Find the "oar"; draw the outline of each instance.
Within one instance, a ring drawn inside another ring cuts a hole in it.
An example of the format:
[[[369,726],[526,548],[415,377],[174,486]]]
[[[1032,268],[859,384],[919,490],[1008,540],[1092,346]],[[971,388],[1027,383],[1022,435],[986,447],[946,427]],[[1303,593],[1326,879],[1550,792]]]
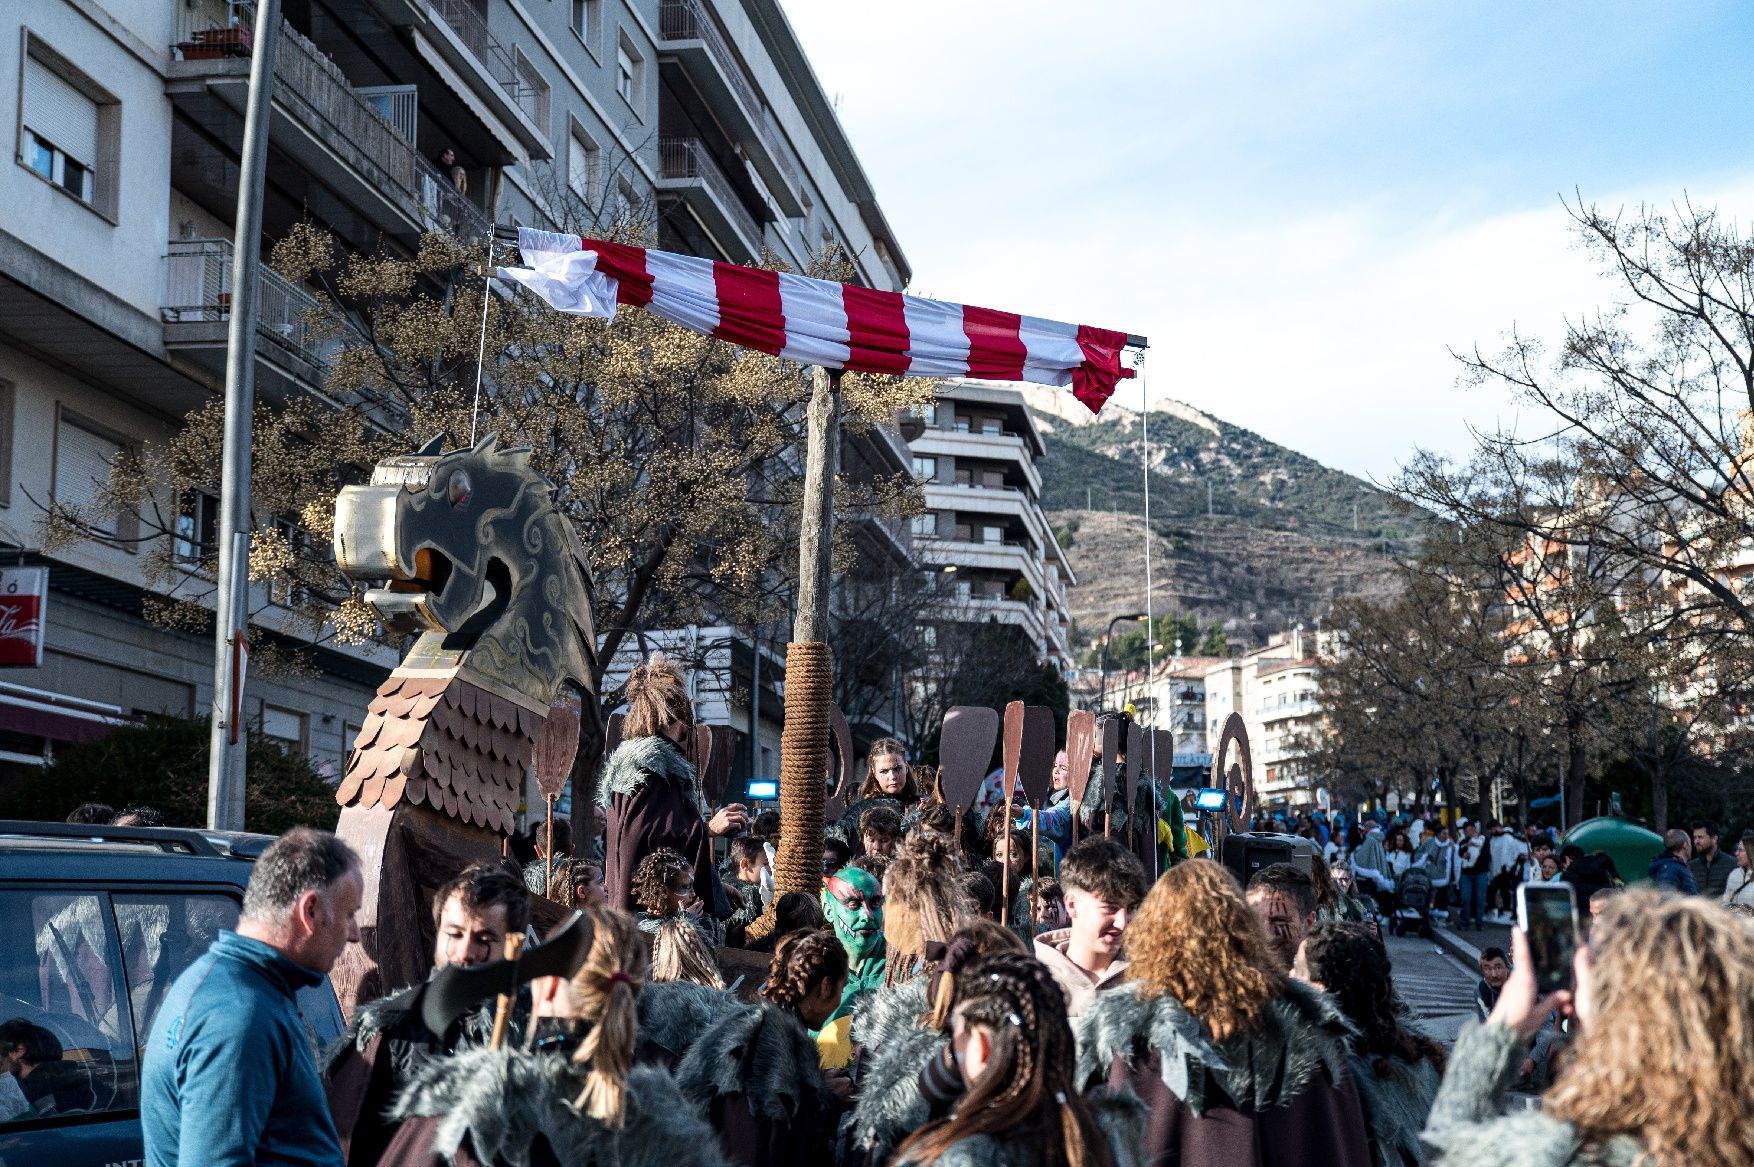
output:
[[[1023,743],[1025,710],[1023,701],[1013,701],[1007,704],[1004,715],[1002,745],[1002,787],[1004,795],[1002,828],[1007,844],[1005,861],[1002,865],[1001,903],[1003,907],[1001,918],[1008,923],[1010,915],[1009,886],[1012,860],[1010,836],[1012,807]]]

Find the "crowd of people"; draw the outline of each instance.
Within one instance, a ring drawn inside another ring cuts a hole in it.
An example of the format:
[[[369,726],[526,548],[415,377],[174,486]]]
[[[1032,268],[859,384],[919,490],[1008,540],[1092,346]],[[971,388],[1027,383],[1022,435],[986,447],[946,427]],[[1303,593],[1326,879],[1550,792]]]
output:
[[[1423,1031],[1398,992],[1372,905],[1348,888],[1397,861],[1364,851],[1379,830],[1362,829],[1350,852],[1261,867],[1244,881],[1213,858],[1179,859],[1151,882],[1136,853],[1057,801],[1041,814],[1041,858],[1014,821],[967,823],[928,796],[897,743],[872,748],[861,794],[825,840],[817,893],[777,892],[772,873],[778,823],[738,807],[704,809],[681,744],[693,719],[681,673],[656,659],[630,679],[626,738],[605,764],[601,850],[557,838],[551,854],[470,865],[434,896],[435,969],[479,970],[496,991],[448,1009],[463,975],[445,973],[358,1009],[344,1038],[319,1056],[297,1027],[296,992],[319,981],[355,933],[360,861],[334,837],[302,828],[279,839],[257,860],[241,922],[176,981],[146,1047],[141,1107],[149,1164],[264,1163],[784,1167],[791,1164],[1094,1167],[1194,1165],[1633,1164],[1752,1167],[1754,1136],[1754,926],[1716,901],[1663,889],[1614,890],[1598,901],[1566,991],[1539,994],[1526,937],[1482,958],[1481,1017],[1449,1051]],[[540,891],[564,898],[579,911],[526,948],[523,963],[500,962]],[[1505,1109],[1518,1080],[1545,1091],[1537,1108]]]

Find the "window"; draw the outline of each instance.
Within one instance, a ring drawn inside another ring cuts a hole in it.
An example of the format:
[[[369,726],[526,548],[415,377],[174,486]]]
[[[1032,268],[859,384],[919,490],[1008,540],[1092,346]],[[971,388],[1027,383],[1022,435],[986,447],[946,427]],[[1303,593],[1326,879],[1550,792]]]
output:
[[[600,148],[575,122],[568,140],[568,183],[574,193],[588,201],[597,187],[598,177],[597,173],[601,154]]]
[[[964,415],[957,415],[955,419],[955,431],[959,433],[971,433],[971,419]]]
[[[269,602],[285,606],[293,606],[303,603],[308,596],[307,590],[300,586],[294,571],[282,571],[270,578],[267,587]],[[294,519],[282,518],[274,521],[273,529],[280,540],[284,541],[290,554],[290,562],[296,565],[298,558],[309,546],[309,536]]]
[[[59,505],[75,509],[97,537],[113,538],[132,533],[118,513],[101,511],[102,494],[109,480],[111,466],[124,449],[120,440],[74,420],[64,413],[58,421],[55,452],[54,501]]]
[[[134,1029],[117,936],[103,898],[98,893],[72,894],[50,891],[0,891],[0,933],[12,938],[0,953],[0,1023],[28,1025],[26,1058],[36,1058],[28,1075],[0,1074],[0,1126],[55,1117],[135,1109],[138,1098],[137,1050],[145,1038]]]
[[[617,47],[616,62],[616,88],[621,97],[631,106],[638,110],[640,104],[643,76],[643,62],[625,36],[622,36]]]
[[[144,1037],[150,1030],[159,1008],[174,979],[208,949],[220,930],[235,928],[240,912],[239,901],[222,894],[153,893],[149,894],[116,894],[112,898],[128,991],[138,1032]]]
[[[184,496],[176,521],[174,555],[177,562],[184,564],[200,564],[204,558],[217,554],[219,503],[217,499],[203,492],[194,492]]]
[[[571,0],[570,28],[586,46],[595,52],[600,40],[600,0]]]
[[[547,137],[549,132],[550,86],[522,50],[514,46],[514,68],[517,89],[516,96],[518,104]]]
[[[354,93],[379,112],[412,145],[417,145],[418,107],[418,87],[412,84],[402,85],[364,86],[354,87]]]
[[[935,538],[937,534],[937,517],[935,512],[928,512],[914,517],[911,521],[911,533],[917,538]]]
[[[637,217],[638,200],[632,189],[626,181],[617,181],[614,200],[614,221],[621,224],[632,224]]]
[[[912,459],[912,465],[913,475],[921,481],[926,482],[936,481],[938,472],[937,458],[933,456],[915,455]]]
[[[263,735],[279,743],[290,753],[304,753],[306,746],[306,715],[296,711],[265,704],[262,711],[261,728]]]
[[[18,159],[23,166],[70,195],[113,219],[115,212],[116,164],[119,151],[120,106],[114,97],[33,36],[28,41],[24,64]]]
[[[1001,544],[1004,540],[1004,528],[997,526],[985,526],[982,530],[982,542],[989,544]]]

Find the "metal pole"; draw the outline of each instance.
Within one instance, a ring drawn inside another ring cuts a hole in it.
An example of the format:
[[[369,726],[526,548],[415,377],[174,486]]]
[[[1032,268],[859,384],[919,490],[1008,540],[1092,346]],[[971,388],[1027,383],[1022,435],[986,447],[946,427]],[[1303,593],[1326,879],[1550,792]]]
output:
[[[244,826],[245,779],[242,695],[247,657],[248,591],[248,544],[251,528],[250,487],[255,348],[265,166],[280,15],[280,0],[258,0],[238,189],[226,371],[223,458],[218,541],[219,549],[214,686],[211,725],[207,824],[211,829],[242,830]]]

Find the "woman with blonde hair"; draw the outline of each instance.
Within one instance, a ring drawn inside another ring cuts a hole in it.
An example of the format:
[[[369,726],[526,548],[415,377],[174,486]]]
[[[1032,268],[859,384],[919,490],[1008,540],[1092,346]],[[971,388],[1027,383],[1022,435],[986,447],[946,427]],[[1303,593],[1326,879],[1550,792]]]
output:
[[[664,654],[655,654],[632,671],[624,687],[628,703],[623,740],[605,764],[597,799],[607,813],[604,880],[609,905],[624,910],[633,910],[632,889],[634,873],[643,858],[666,846],[680,853],[691,864],[693,890],[705,913],[715,920],[724,920],[733,914],[712,855],[711,836],[738,834],[747,823],[747,811],[740,803],[723,806],[709,820],[703,819],[694,769],[682,748],[693,732],[694,712],[681,669]]]
[[[1214,861],[1199,859],[1175,865],[1152,886],[1127,929],[1128,983],[1099,995],[1080,1019],[1077,1082],[1132,1087],[1149,1110],[1142,1149],[1148,1166],[1370,1167],[1371,1159],[1359,1095],[1348,1068],[1350,1024],[1326,994],[1285,976],[1271,950],[1265,925],[1228,871]]]
[[[727,1167],[711,1128],[696,1115],[668,1072],[636,1059],[637,1005],[649,956],[644,936],[627,914],[594,908],[587,913],[592,931],[590,945],[571,975],[539,977],[531,982],[534,1019],[530,1046],[476,1047],[424,1064],[390,1111],[403,1124],[379,1164],[383,1167],[429,1167],[436,1159],[458,1167],[501,1165],[552,1167],[608,1162],[623,1167]]]
[[[1486,1023],[1464,1032],[1456,1045],[1423,1137],[1440,1152],[1443,1167],[1508,1164],[1514,1167],[1559,1167],[1588,1164],[1609,1167],[1751,1167],[1754,1157],[1754,933],[1718,904],[1635,888],[1611,898],[1592,924],[1590,948],[1580,948],[1574,963],[1575,991],[1538,996],[1529,941],[1521,930],[1513,932],[1515,967]],[[1539,1110],[1505,1114],[1501,1103],[1532,1036],[1552,1010],[1571,1006],[1579,1036]]]

